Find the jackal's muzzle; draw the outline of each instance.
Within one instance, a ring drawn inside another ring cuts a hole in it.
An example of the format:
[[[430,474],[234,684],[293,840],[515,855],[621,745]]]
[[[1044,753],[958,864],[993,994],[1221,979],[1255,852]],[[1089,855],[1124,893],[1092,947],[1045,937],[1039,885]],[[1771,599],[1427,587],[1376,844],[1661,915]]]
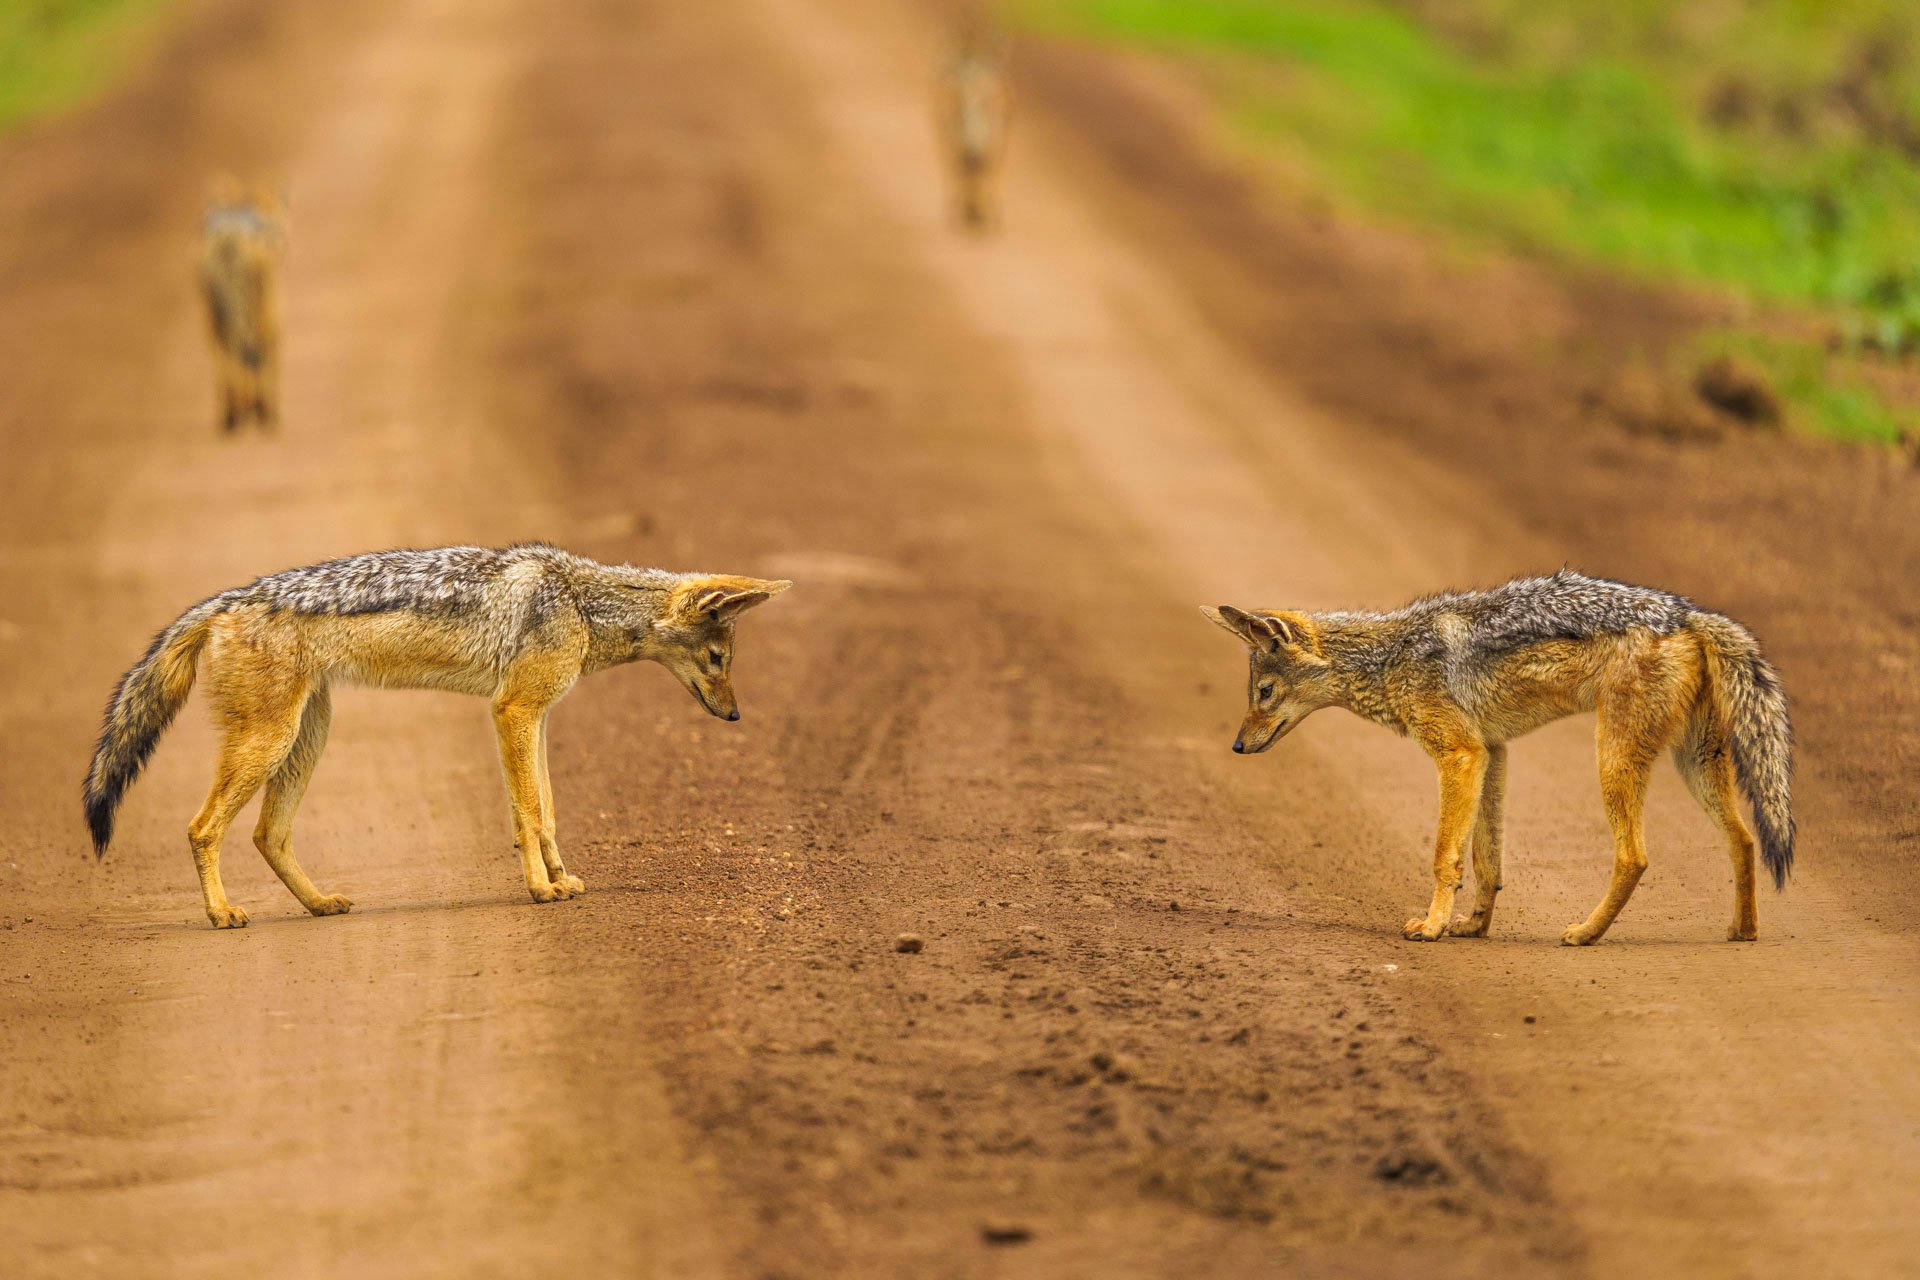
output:
[[[1283,737],[1293,725],[1294,719],[1290,717],[1249,716],[1243,724],[1232,746],[1234,753],[1248,755],[1259,754],[1269,749]]]

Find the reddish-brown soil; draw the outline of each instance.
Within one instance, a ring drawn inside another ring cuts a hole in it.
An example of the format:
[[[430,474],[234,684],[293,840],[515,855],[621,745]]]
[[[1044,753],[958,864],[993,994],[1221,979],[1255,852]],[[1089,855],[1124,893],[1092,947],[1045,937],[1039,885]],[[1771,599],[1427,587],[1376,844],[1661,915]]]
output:
[[[0,512],[0,785],[10,818],[0,870],[0,1209],[11,1273],[38,1275],[1011,1275],[1892,1274],[1912,1264],[1920,1142],[1914,879],[1916,479],[1876,455],[1765,437],[1681,443],[1629,433],[1585,395],[1639,344],[1673,339],[1700,307],[1509,265],[1460,266],[1401,236],[1301,213],[1232,175],[1171,88],[1140,68],[1067,50],[1028,50],[1004,234],[964,238],[946,218],[925,97],[940,46],[924,9],[887,0],[365,2],[303,7],[206,0],[140,82],[92,111],[0,141],[0,436],[9,484]],[[237,832],[225,866],[253,928],[206,929],[183,833],[206,779],[212,733],[192,705],[135,791],[103,865],[87,852],[76,792],[102,699],[150,632],[195,598],[260,572],[367,547],[540,537],[609,559],[793,576],[800,586],[741,627],[742,724],[716,723],[651,668],[595,676],[556,714],[552,758],[564,841],[591,894],[543,908],[524,900],[483,704],[450,696],[347,692],[298,830],[303,863],[353,914],[307,919]],[[1608,853],[1586,728],[1563,725],[1515,748],[1508,885],[1493,940],[1409,945],[1396,927],[1426,896],[1432,772],[1410,745],[1328,712],[1262,760],[1232,757],[1243,658],[1192,606],[1375,604],[1566,561],[1691,592],[1757,627],[1795,694],[1802,744],[1802,866],[1749,947],[1722,943],[1730,878],[1709,826],[1668,778],[1651,805],[1652,872],[1603,946],[1553,945],[1601,891]],[[284,433],[220,440],[185,250],[204,176],[218,167],[285,172],[293,207]]]

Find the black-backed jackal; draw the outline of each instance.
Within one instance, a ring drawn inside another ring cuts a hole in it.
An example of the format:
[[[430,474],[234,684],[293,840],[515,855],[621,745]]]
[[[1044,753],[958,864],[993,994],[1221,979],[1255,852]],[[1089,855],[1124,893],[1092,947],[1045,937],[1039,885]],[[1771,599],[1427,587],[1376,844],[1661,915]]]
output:
[[[269,192],[245,193],[231,180],[218,181],[201,217],[198,265],[216,359],[216,391],[222,428],[231,433],[250,418],[266,428],[279,420],[279,280],[285,244],[285,223],[281,199]]]
[[[988,229],[999,222],[998,180],[1005,149],[1010,115],[1009,93],[1003,56],[980,39],[970,39],[950,62],[943,81],[938,113],[942,138],[954,171],[959,218],[964,226],[975,231]]]
[[[1750,800],[1762,858],[1777,887],[1783,887],[1794,857],[1795,826],[1791,806],[1792,736],[1784,690],[1752,634],[1739,624],[1669,593],[1566,572],[1512,581],[1490,591],[1438,594],[1391,613],[1252,611],[1219,605],[1201,611],[1250,646],[1249,711],[1232,749],[1249,755],[1265,751],[1316,709],[1338,705],[1417,740],[1438,765],[1441,795],[1432,904],[1403,928],[1409,940],[1486,934],[1501,879],[1507,742],[1571,713],[1595,711],[1602,796],[1616,847],[1607,895],[1586,919],[1567,927],[1562,942],[1580,946],[1599,941],[1625,904],[1647,866],[1642,805],[1652,765],[1668,747],[1687,785],[1726,839],[1734,870],[1734,911],[1729,940],[1756,938],[1755,842],[1739,814],[1737,788]],[[1477,885],[1470,915],[1451,915],[1469,843]]]
[[[211,793],[188,829],[208,916],[216,928],[245,926],[248,916],[228,900],[218,871],[221,842],[231,821],[257,789],[266,789],[254,843],[287,888],[316,916],[346,912],[348,899],[321,893],[298,865],[289,844],[294,814],[328,735],[332,683],[454,690],[489,697],[527,885],[535,902],[548,902],[585,892],[581,879],[567,872],[558,850],[546,748],[548,711],[583,674],[643,659],[663,664],[715,717],[740,719],[730,679],[737,617],[790,587],[790,582],[604,565],[544,544],[497,549],[470,547],[374,552],[274,574],[196,604],[158,634],[113,693],[84,789],[85,811],[97,854],[111,841],[117,806],[188,695],[204,651],[211,707],[224,732]]]

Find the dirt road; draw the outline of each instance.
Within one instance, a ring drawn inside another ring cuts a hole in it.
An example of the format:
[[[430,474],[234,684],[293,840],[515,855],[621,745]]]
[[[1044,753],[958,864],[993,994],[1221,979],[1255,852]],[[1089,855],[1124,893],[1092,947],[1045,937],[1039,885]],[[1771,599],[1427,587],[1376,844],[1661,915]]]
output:
[[[1846,568],[1849,538],[1908,554],[1906,481],[1774,444],[1713,463],[1602,433],[1557,458],[1505,444],[1497,420],[1414,430],[1244,328],[1289,271],[1254,224],[1234,232],[1266,269],[1235,282],[1177,229],[1228,215],[1175,216],[1196,175],[1124,192],[1096,108],[1133,82],[1062,55],[1038,56],[1001,238],[964,240],[944,220],[924,98],[938,46],[922,12],[884,0],[755,0],[742,6],[429,0],[298,9],[209,0],[141,83],[92,112],[0,143],[0,434],[13,483],[0,515],[0,788],[18,819],[0,867],[0,1222],[28,1274],[501,1274],[791,1275],[1544,1273],[1895,1274],[1912,1263],[1920,1150],[1912,804],[1896,781],[1920,736],[1902,694],[1920,655],[1892,569]],[[130,798],[114,853],[92,866],[75,795],[101,699],[149,633],[191,600],[264,570],[373,546],[540,537],[609,559],[793,576],[802,586],[742,628],[739,726],[712,721],[655,670],[589,680],[555,716],[553,763],[564,841],[591,894],[545,908],[524,902],[482,703],[442,696],[349,693],[300,821],[302,862],[353,914],[310,921],[237,836],[226,879],[255,926],[232,935],[204,928],[182,831],[205,783],[212,735],[191,706]],[[1230,756],[1242,661],[1193,604],[1375,604],[1568,560],[1689,590],[1775,636],[1805,740],[1803,868],[1751,947],[1722,944],[1728,873],[1708,826],[1667,778],[1652,805],[1653,870],[1605,946],[1576,953],[1550,945],[1601,889],[1607,849],[1585,725],[1561,726],[1515,749],[1512,867],[1496,940],[1414,947],[1396,926],[1423,899],[1432,771],[1407,744],[1329,716],[1258,762]],[[220,165],[284,170],[294,208],[284,437],[217,440],[183,242],[205,174]],[[1728,505],[1673,539],[1565,510],[1627,486],[1653,511],[1683,511],[1686,480],[1714,466],[1721,495],[1807,490],[1809,507]]]

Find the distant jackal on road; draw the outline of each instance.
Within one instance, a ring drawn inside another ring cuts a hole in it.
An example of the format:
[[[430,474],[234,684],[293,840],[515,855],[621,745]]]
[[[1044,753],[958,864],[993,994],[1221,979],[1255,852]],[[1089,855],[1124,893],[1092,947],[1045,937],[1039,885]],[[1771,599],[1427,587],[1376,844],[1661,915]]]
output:
[[[643,659],[663,664],[713,716],[739,720],[730,674],[738,615],[792,586],[788,581],[607,566],[544,544],[499,549],[469,547],[373,552],[270,575],[196,604],[158,634],[112,695],[84,789],[85,812],[98,855],[110,843],[118,805],[191,690],[203,649],[213,712],[224,733],[210,794],[188,829],[208,916],[216,928],[245,926],[247,914],[228,901],[219,873],[220,844],[234,816],[264,783],[266,790],[254,843],[287,888],[316,916],[346,912],[348,899],[320,893],[294,859],[290,843],[294,814],[329,733],[331,684],[340,680],[387,687],[444,689],[489,697],[527,885],[535,902],[548,902],[585,892],[581,879],[566,872],[556,842],[546,731],[548,711],[583,674]]]
[[[1603,799],[1616,846],[1608,893],[1587,918],[1566,928],[1564,944],[1598,942],[1626,903],[1646,867],[1642,806],[1652,764],[1668,746],[1691,792],[1723,834],[1732,858],[1735,891],[1731,941],[1756,938],[1755,843],[1738,810],[1736,784],[1751,801],[1762,857],[1777,886],[1783,888],[1793,860],[1795,829],[1791,806],[1792,736],[1783,686],[1748,629],[1676,595],[1565,571],[1513,581],[1488,591],[1435,594],[1391,613],[1254,611],[1203,605],[1202,613],[1250,646],[1249,708],[1233,750],[1249,754],[1265,751],[1314,710],[1337,705],[1415,739],[1437,762],[1441,793],[1432,905],[1403,928],[1409,940],[1486,934],[1501,878],[1507,742],[1575,712],[1597,711],[1597,748]],[[1470,840],[1476,885],[1471,915],[1451,916]]]
[[[198,262],[216,358],[216,390],[223,429],[232,432],[250,417],[268,428],[278,422],[279,296],[280,259],[285,247],[285,226],[281,201],[271,193],[244,194],[236,184],[225,180],[217,184],[202,216]]]
[[[939,111],[941,130],[955,173],[960,217],[964,225],[973,230],[987,229],[999,221],[997,182],[1006,144],[1010,111],[1007,81],[1002,58],[982,44],[970,44],[953,58],[945,77]]]

